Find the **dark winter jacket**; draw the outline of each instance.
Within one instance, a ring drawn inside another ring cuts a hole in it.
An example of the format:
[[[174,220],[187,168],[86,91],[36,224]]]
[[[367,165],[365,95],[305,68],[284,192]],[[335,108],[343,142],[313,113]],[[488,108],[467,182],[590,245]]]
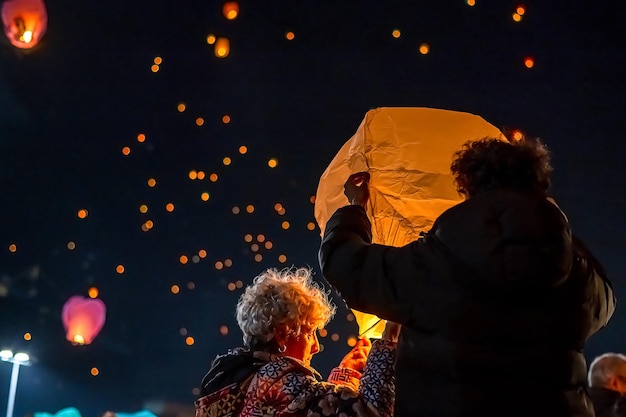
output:
[[[606,325],[614,310],[615,302],[611,285],[598,263],[584,246],[572,237],[567,218],[554,204],[540,196],[505,190],[492,190],[478,195],[444,212],[424,238],[400,248],[371,244],[371,225],[363,208],[357,205],[340,208],[328,221],[319,254],[320,264],[325,278],[339,291],[349,307],[403,324],[398,347],[396,413],[397,417],[518,416],[549,417],[569,416],[592,417],[592,408],[585,386],[587,366],[582,352],[587,338]]]

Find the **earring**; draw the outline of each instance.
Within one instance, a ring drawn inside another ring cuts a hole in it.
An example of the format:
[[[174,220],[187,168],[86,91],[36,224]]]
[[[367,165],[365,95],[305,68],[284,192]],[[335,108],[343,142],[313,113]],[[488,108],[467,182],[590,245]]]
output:
[[[283,353],[285,352],[287,348],[286,345],[281,345],[283,346],[279,346],[278,351],[279,353]]]

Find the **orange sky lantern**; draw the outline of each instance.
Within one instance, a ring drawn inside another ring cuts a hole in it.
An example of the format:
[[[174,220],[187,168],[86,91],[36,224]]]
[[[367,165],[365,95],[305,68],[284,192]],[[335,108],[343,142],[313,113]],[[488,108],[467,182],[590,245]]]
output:
[[[462,201],[462,197],[456,190],[450,168],[454,152],[460,149],[466,141],[479,139],[488,136],[506,140],[502,132],[479,116],[468,113],[439,109],[411,107],[382,107],[368,111],[355,134],[340,149],[320,178],[315,200],[315,216],[323,236],[326,223],[335,210],[349,203],[343,192],[345,182],[350,174],[367,170],[370,174],[370,201],[366,210],[372,225],[373,243],[389,245],[399,247],[418,239],[421,233],[429,230],[436,218],[446,210]],[[352,310],[359,326],[359,334],[372,338],[380,337],[384,328],[384,322],[374,315]]]
[[[216,40],[214,48],[214,52],[216,57],[220,58],[224,58],[228,56],[230,51],[230,43],[228,38],[221,37]]]
[[[239,6],[237,2],[235,1],[231,1],[224,3],[222,10],[223,14],[228,20],[232,20],[236,18],[238,16],[239,12]]]
[[[80,296],[72,296],[66,302],[63,307],[62,314],[62,319],[64,327],[66,331],[66,339],[74,344],[81,345],[89,345],[101,330],[105,322],[106,310],[105,304],[99,299],[91,299]]]
[[[30,49],[37,45],[45,33],[47,28],[47,13],[45,5],[42,0],[5,0],[2,4],[1,14],[5,33],[13,46],[23,49]]]

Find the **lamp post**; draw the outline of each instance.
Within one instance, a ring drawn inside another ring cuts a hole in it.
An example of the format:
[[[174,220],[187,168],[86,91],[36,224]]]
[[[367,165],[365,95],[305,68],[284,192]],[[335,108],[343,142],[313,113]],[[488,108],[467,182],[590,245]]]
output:
[[[20,352],[14,355],[12,351],[8,350],[2,350],[0,353],[0,360],[13,363],[12,368],[11,377],[7,407],[6,417],[13,417],[13,413],[16,394],[16,391],[19,373],[19,367],[22,365],[30,365],[28,354]]]

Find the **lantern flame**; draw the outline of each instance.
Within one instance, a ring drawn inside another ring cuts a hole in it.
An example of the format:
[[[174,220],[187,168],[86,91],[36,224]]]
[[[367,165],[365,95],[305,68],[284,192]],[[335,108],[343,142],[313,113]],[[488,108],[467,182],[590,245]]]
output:
[[[12,45],[22,49],[29,49],[37,45],[47,29],[47,13],[46,8],[42,0],[6,0],[2,6],[2,19],[5,33]]]

